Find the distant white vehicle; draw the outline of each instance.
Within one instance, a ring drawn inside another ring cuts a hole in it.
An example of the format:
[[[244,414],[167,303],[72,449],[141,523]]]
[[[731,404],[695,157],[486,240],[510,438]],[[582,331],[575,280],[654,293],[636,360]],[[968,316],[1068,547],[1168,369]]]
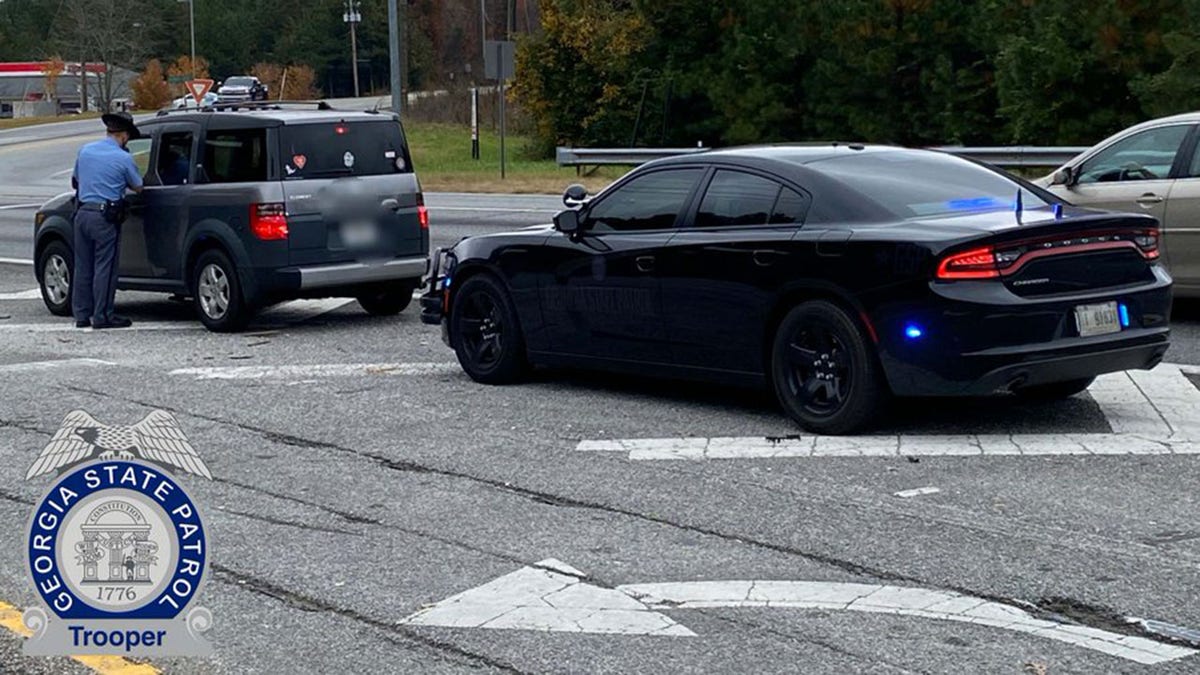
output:
[[[218,95],[210,91],[203,96],[202,100],[202,104],[197,104],[195,98],[189,94],[174,100],[171,106],[172,109],[192,109],[204,106],[212,106],[216,104],[218,100]]]

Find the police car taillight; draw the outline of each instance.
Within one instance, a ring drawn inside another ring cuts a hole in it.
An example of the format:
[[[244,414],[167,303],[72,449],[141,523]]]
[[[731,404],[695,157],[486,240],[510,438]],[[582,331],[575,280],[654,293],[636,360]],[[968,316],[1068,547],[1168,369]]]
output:
[[[284,203],[264,203],[250,205],[250,230],[258,238],[262,240],[286,240],[288,236],[288,225],[286,217],[285,207]]]

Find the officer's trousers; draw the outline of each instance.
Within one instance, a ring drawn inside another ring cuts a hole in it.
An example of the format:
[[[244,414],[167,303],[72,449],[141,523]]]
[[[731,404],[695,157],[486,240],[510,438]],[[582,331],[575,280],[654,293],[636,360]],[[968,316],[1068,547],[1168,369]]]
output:
[[[113,321],[119,262],[119,227],[108,223],[100,211],[80,209],[76,214],[74,224],[74,277],[71,281],[73,314],[77,321],[90,321],[93,326]]]

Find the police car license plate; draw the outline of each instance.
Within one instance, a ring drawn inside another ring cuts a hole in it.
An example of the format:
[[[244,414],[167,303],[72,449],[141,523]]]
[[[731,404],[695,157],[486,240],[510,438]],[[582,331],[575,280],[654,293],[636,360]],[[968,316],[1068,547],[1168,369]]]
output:
[[[1121,331],[1121,326],[1117,301],[1098,304],[1082,305],[1075,307],[1075,314],[1079,335],[1085,337],[1114,333]]]
[[[348,248],[355,249],[361,249],[375,246],[379,241],[379,234],[378,229],[373,223],[365,222],[351,222],[343,224],[341,231],[342,243]]]

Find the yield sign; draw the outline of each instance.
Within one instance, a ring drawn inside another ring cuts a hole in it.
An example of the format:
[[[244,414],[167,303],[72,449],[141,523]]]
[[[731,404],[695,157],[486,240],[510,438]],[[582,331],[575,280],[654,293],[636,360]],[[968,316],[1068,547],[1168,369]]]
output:
[[[195,79],[185,82],[185,86],[190,94],[191,94],[198,104],[202,103],[204,97],[211,89],[214,83],[212,79]]]

